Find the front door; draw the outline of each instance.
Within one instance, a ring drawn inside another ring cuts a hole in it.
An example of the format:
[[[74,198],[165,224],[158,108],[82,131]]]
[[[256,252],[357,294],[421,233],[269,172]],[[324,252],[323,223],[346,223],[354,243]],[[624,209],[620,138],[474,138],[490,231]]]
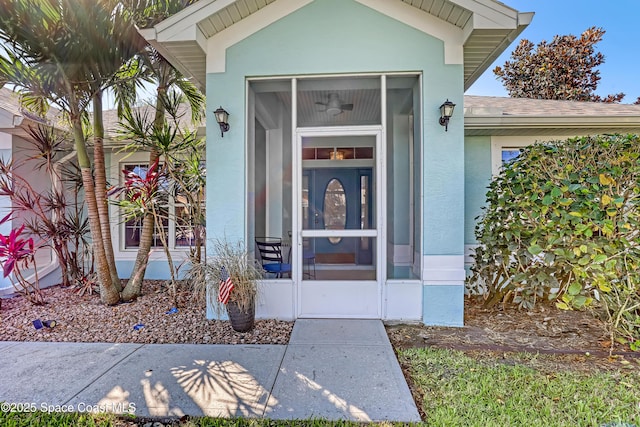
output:
[[[317,168],[305,168],[303,181],[308,187],[302,190],[309,195],[308,208],[304,208],[303,219],[308,222],[302,226],[307,229],[324,230],[348,230],[367,229],[372,220],[372,197],[370,185],[372,174],[372,167],[343,167]],[[320,278],[329,278],[330,267],[359,266],[369,266],[369,269],[360,269],[361,272],[373,270],[372,257],[372,249],[368,238],[354,239],[335,237],[313,239],[313,247],[306,245],[308,258],[313,253],[315,263],[321,266],[320,270],[309,271],[310,261],[305,265],[307,277],[316,275]],[[362,273],[359,277],[364,277],[367,273]]]
[[[379,263],[380,228],[378,224],[379,186],[374,179],[381,174],[376,169],[380,136],[379,130],[343,129],[332,131],[306,131],[298,133],[300,183],[297,200],[299,216],[298,227],[298,250],[294,252],[295,269],[298,285],[298,317],[336,317],[381,318],[381,293]]]

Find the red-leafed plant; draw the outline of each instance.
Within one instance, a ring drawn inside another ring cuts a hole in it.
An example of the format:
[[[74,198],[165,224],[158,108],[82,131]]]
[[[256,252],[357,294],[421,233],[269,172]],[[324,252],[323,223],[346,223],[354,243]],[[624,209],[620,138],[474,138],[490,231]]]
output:
[[[121,188],[109,191],[110,196],[124,192],[125,197],[117,202],[126,221],[139,220],[149,214],[153,219],[155,234],[159,239],[168,261],[171,278],[171,283],[175,283],[176,279],[172,256],[169,249],[167,232],[163,225],[168,218],[165,207],[168,200],[170,186],[168,180],[167,163],[160,163],[159,157],[142,173],[137,173],[126,169],[122,171],[124,175],[124,182]]]
[[[35,257],[36,248],[33,238],[27,238],[22,236],[25,226],[23,225],[18,228],[12,229],[8,235],[0,234],[0,262],[2,266],[4,278],[11,277],[12,284],[17,291],[30,301],[35,304],[39,305],[44,303],[44,298],[39,286],[37,268]],[[27,281],[22,271],[33,267],[35,274],[33,282]],[[11,213],[0,220],[0,225],[8,221],[11,216]]]
[[[139,205],[140,210],[146,210],[154,200],[159,187],[159,182],[161,174],[159,172],[159,159],[157,159],[148,169],[144,175],[140,175],[132,171],[122,170],[125,177],[124,188],[126,192],[128,201],[135,205]]]
[[[11,211],[16,218],[20,218],[26,232],[40,243],[35,248],[46,251],[51,248],[59,266],[61,275],[61,283],[64,287],[75,286],[84,286],[86,279],[94,273],[91,241],[88,237],[89,233],[89,221],[86,215],[81,179],[76,165],[66,157],[68,144],[68,140],[65,134],[43,126],[27,129],[29,136],[30,146],[11,159],[0,158],[0,195],[11,200]],[[52,185],[42,185],[42,180],[48,180]]]

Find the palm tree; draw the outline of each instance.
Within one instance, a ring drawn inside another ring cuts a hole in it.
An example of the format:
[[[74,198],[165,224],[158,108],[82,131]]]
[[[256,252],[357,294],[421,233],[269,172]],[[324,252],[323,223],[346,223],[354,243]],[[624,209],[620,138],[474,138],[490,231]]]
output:
[[[160,133],[166,121],[165,116],[167,107],[170,103],[168,95],[170,90],[179,90],[190,105],[192,114],[192,120],[197,123],[201,118],[204,105],[204,97],[191,82],[186,79],[154,49],[148,46],[145,55],[146,70],[151,80],[156,82],[156,99],[153,132]],[[152,245],[156,218],[151,211],[146,211],[143,217],[138,250],[130,278],[122,294],[122,299],[128,301],[140,295],[142,284],[145,274]],[[132,10],[138,23],[142,27],[150,27],[183,9],[197,0],[151,0],[137,4],[138,8]],[[168,153],[160,146],[152,143],[147,146],[149,150],[149,166],[158,161],[161,156]],[[158,141],[154,138],[149,138],[145,141]],[[130,94],[131,86],[128,87]]]
[[[161,223],[170,213],[161,213],[163,207],[169,198],[180,199],[189,210],[188,217],[199,223],[201,222],[200,208],[202,200],[201,193],[204,186],[204,172],[201,166],[202,155],[204,150],[203,140],[196,135],[197,131],[186,129],[182,124],[182,117],[189,112],[182,108],[184,96],[173,89],[162,101],[162,110],[167,113],[161,117],[160,123],[155,109],[155,118],[149,116],[148,111],[136,111],[127,113],[121,122],[121,132],[125,139],[131,141],[129,147],[135,150],[144,149],[149,151],[151,159],[146,176],[127,175],[128,198],[120,203],[126,220],[142,219],[142,227],[136,264],[129,282],[123,291],[122,298],[126,299],[129,292],[134,296],[140,289],[153,236],[144,232],[147,226],[158,233],[166,254],[172,283],[175,283],[175,269],[168,246],[168,237]],[[194,253],[199,253],[199,247],[202,243],[201,239],[196,239]],[[174,214],[173,219],[178,222],[178,215]]]
[[[24,106],[44,114],[51,103],[61,108],[67,115],[73,134],[78,164],[81,170],[102,301],[106,304],[116,304],[120,299],[118,280],[115,262],[110,264],[106,247],[112,248],[112,243],[104,237],[103,229],[109,225],[100,216],[100,206],[106,201],[106,180],[104,187],[99,177],[95,183],[83,125],[83,121],[90,103],[96,99],[120,68],[145,47],[146,43],[138,33],[131,13],[116,0],[0,0],[0,40],[5,43],[6,56],[0,56],[0,78],[20,88],[25,95]],[[99,146],[95,156],[104,158]]]
[[[61,108],[67,115],[73,132],[78,161],[82,176],[91,228],[91,235],[102,299],[107,304],[116,304],[121,298],[129,300],[139,296],[153,236],[153,221],[146,219],[134,272],[126,288],[122,291],[117,273],[110,232],[106,190],[106,179],[103,143],[104,131],[102,120],[102,92],[115,86],[119,112],[127,110],[134,95],[133,89],[140,76],[152,69],[158,78],[158,106],[156,116],[158,124],[164,116],[162,100],[168,86],[175,84],[182,87],[196,114],[193,119],[198,121],[204,98],[165,61],[146,44],[137,31],[135,21],[140,22],[144,26],[153,25],[185,7],[195,0],[150,0],[137,2],[133,8],[127,8],[120,0],[51,0],[47,2],[39,0],[0,0],[0,39],[7,44],[7,57],[0,56],[0,82],[7,81],[22,89],[25,106],[44,115],[50,103]],[[94,175],[88,151],[83,124],[89,104],[93,104],[94,144]],[[159,156],[151,149],[150,164]],[[145,63],[154,65],[145,69],[139,65]]]

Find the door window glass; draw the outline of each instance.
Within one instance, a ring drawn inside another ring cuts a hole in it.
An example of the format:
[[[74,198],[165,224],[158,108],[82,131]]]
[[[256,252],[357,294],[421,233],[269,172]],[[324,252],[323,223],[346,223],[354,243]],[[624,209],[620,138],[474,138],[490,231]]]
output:
[[[344,230],[347,222],[347,202],[344,188],[340,181],[334,178],[329,183],[326,188],[324,196],[324,219],[325,229],[330,230]],[[338,244],[343,239],[340,237],[332,237],[328,240],[333,244]]]

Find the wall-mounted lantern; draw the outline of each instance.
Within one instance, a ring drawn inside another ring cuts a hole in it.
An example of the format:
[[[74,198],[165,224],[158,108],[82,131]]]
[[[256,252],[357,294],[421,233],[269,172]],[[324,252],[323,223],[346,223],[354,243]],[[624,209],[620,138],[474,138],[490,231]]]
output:
[[[449,119],[452,117],[454,110],[456,104],[453,103],[447,99],[440,107],[440,112],[441,116],[439,120],[440,125],[444,126],[446,131],[448,131],[448,127]]]
[[[219,125],[221,130],[221,137],[224,137],[224,132],[227,132],[230,128],[228,121],[229,113],[220,106],[217,110],[214,111],[216,121]]]

